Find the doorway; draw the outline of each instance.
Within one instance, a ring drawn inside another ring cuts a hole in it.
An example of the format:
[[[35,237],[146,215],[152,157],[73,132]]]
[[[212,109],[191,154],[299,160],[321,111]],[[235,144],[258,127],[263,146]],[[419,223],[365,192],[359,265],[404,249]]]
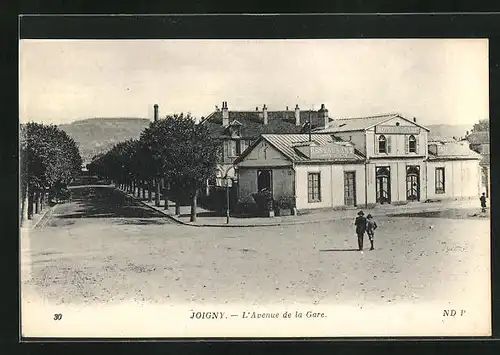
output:
[[[406,171],[406,195],[407,201],[420,201],[420,175],[419,166],[407,166]]]
[[[257,188],[259,193],[263,190],[267,190],[272,193],[272,171],[270,170],[258,170],[257,175]]]
[[[387,203],[391,203],[391,196],[390,192],[391,188],[390,183],[391,183],[390,178],[390,167],[376,167],[376,202],[382,204]]]
[[[345,172],[344,175],[344,204],[347,206],[356,206],[356,193],[355,176],[355,172]]]

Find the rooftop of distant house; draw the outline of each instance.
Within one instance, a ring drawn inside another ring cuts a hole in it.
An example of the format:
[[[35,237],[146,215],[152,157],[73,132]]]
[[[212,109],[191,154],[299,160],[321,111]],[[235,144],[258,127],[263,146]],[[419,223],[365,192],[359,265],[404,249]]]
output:
[[[217,107],[214,111],[201,121],[201,124],[207,125],[214,136],[223,136],[227,135],[227,127],[233,125],[239,125],[240,133],[241,138],[257,139],[261,134],[282,134],[303,133],[309,131],[309,122],[311,122],[311,129],[325,126],[324,118],[322,110],[326,111],[326,115],[328,115],[328,111],[323,105],[321,110],[302,110],[296,105],[294,109],[276,110],[270,110],[265,105],[261,108],[258,107],[254,110],[248,111],[228,109],[227,104],[222,109]],[[228,113],[228,125],[223,126],[223,111],[226,108]],[[264,122],[264,109],[267,113],[267,123]],[[298,113],[299,121],[296,120],[296,113]],[[328,122],[333,121],[328,116]]]
[[[463,141],[443,142],[433,141],[435,142],[429,142],[428,157],[429,160],[450,159],[473,159],[482,160],[483,158],[480,154],[470,149],[468,143]]]
[[[430,134],[429,133],[428,142],[429,143],[436,142],[443,143],[456,142],[459,140],[454,137],[444,136],[438,136]]]

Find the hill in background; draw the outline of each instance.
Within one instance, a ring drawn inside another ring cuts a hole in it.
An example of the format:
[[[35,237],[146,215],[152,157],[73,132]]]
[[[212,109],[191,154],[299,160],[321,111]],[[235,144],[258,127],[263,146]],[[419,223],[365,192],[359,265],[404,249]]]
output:
[[[67,132],[69,136],[73,138],[79,146],[80,152],[85,163],[89,163],[94,155],[105,152],[112,148],[117,143],[130,139],[138,139],[143,129],[149,126],[151,120],[146,118],[92,118],[88,119],[80,120],[67,124],[59,125],[60,128]],[[427,126],[431,131],[430,136],[464,137],[467,130],[468,131],[472,130],[472,125],[459,125],[440,124]]]
[[[460,125],[440,124],[437,125],[427,125],[426,127],[430,129],[429,136],[437,136],[456,137],[457,139],[465,136],[467,131],[471,132],[473,125]]]
[[[73,138],[79,147],[82,158],[85,163],[89,163],[94,155],[105,152],[112,148],[117,143],[130,139],[138,139],[143,129],[149,126],[151,119],[137,118],[92,118],[88,119],[80,120],[67,124],[57,126],[65,131],[69,136]]]

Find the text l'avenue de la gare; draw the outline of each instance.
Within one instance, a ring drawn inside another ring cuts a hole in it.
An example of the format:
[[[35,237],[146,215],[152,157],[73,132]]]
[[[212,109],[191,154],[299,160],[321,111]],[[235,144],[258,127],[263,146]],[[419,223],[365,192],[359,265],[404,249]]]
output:
[[[222,320],[234,318],[249,319],[290,319],[294,318],[315,319],[327,318],[327,316],[324,312],[310,311],[311,310],[304,311],[300,311],[294,310],[296,311],[268,312],[244,311],[236,313],[220,312],[207,312],[191,311],[189,318],[195,320]]]

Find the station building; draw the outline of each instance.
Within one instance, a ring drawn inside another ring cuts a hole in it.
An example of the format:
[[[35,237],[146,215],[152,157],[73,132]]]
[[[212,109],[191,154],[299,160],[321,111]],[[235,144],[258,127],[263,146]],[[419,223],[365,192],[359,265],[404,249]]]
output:
[[[428,141],[429,129],[417,123],[415,119],[408,119],[396,113],[366,117],[343,118],[326,121],[324,126],[314,129],[312,134],[264,134],[234,161],[238,174],[238,196],[243,197],[267,188],[271,191],[274,199],[281,197],[293,197],[297,209],[303,209],[380,204],[405,204],[409,202],[458,198],[477,197],[480,192],[480,155],[472,150],[463,142],[440,142]]]

